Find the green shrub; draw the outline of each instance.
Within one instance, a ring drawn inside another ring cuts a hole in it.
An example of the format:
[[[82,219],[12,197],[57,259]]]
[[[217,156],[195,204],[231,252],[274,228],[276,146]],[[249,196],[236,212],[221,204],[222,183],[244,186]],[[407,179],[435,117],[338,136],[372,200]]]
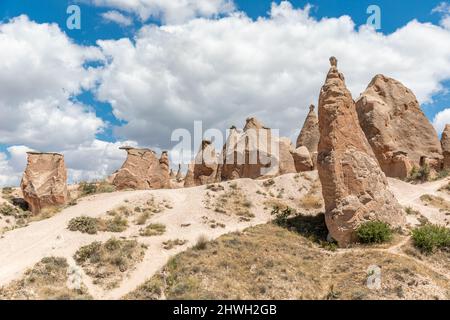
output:
[[[288,225],[288,220],[290,216],[294,213],[294,210],[292,208],[288,207],[283,210],[280,210],[280,208],[276,206],[277,207],[274,207],[271,213],[273,215],[275,215],[275,219],[273,221],[275,224],[281,227],[287,227]]]
[[[442,226],[435,225],[431,224],[429,224],[416,228],[412,232],[412,238],[415,246],[425,253],[431,253],[437,249],[446,248],[450,247],[450,230]]]
[[[97,193],[97,184],[95,183],[81,182],[79,185],[79,189],[82,193],[84,195],[89,195]]]
[[[407,180],[410,181],[419,181],[423,182],[431,180],[430,179],[430,169],[428,165],[429,164],[424,164],[424,165],[419,168],[418,168],[415,166],[412,168],[410,172]]]
[[[72,219],[69,221],[68,228],[71,231],[79,231],[83,233],[94,234],[96,234],[98,230],[98,222],[96,218],[89,217],[85,216],[81,216]]]
[[[18,212],[18,210],[12,206],[6,203],[4,203],[0,205],[0,214],[6,216],[15,216]]]
[[[369,244],[372,243],[383,243],[391,240],[393,232],[392,231],[387,223],[379,221],[370,221],[362,224],[357,228],[356,233],[360,242]]]

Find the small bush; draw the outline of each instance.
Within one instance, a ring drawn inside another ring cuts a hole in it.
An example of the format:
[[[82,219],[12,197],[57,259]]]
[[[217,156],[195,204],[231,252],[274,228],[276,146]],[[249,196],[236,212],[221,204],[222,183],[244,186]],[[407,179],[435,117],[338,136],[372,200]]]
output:
[[[448,248],[450,247],[450,230],[442,226],[428,224],[417,228],[412,231],[412,238],[415,246],[425,253],[431,253],[437,249]]]
[[[83,195],[89,195],[97,193],[97,184],[95,183],[81,182],[79,185],[79,189]]]
[[[360,225],[356,231],[358,238],[361,243],[368,243],[366,244],[375,243],[383,243],[391,240],[393,233],[388,224],[384,222],[378,221],[370,221],[364,223]]]
[[[428,165],[429,164],[424,164],[424,165],[419,168],[418,168],[415,166],[412,168],[410,172],[407,180],[410,181],[418,181],[425,182],[430,180],[430,169]]]
[[[278,206],[274,207],[271,213],[271,215],[275,215],[275,219],[273,221],[275,224],[281,227],[287,227],[288,225],[288,220],[294,212],[293,208],[288,207],[283,210],[281,210]]]
[[[94,234],[96,234],[98,230],[97,225],[97,220],[98,219],[85,216],[81,216],[72,219],[69,221],[68,228],[70,231],[79,231],[83,233]]]
[[[0,205],[0,214],[6,216],[15,216],[17,212],[17,209],[10,205],[6,203],[4,203]]]
[[[118,215],[111,219],[106,221],[106,231],[113,232],[122,232],[126,230],[128,226],[128,224],[127,220],[123,218],[119,215]]]

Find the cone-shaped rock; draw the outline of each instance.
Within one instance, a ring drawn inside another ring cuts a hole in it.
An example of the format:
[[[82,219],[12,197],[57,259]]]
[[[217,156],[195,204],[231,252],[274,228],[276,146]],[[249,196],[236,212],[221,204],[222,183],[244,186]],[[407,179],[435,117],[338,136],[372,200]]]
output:
[[[441,146],[436,132],[432,125],[422,111],[414,94],[400,82],[382,75],[377,75],[372,80],[365,91],[356,102],[358,116],[360,124],[375,154],[382,169],[387,176],[403,178],[407,176],[414,165],[419,166],[425,159],[436,170],[440,169],[440,164],[442,157]]]
[[[176,180],[179,181],[181,181],[183,177],[182,176],[181,168],[181,164],[179,164],[178,169],[176,176]]]
[[[443,160],[443,169],[449,170],[450,168],[450,125],[448,124],[447,123],[442,134],[441,141],[442,150],[444,159]]]
[[[346,88],[343,75],[337,70],[337,62],[334,58],[329,60],[332,64],[320,93],[319,104],[319,122],[320,136],[317,165],[326,209],[325,217],[327,226],[332,237],[337,240],[340,246],[344,246],[356,240],[355,230],[361,223],[371,220],[378,220],[386,222],[395,227],[403,226],[405,219],[404,212],[393,195],[388,189],[387,181],[359,124],[354,102],[348,89]]]
[[[305,120],[301,131],[297,139],[296,148],[301,146],[305,146],[311,154],[317,152],[320,134],[319,131],[318,119],[316,115],[314,105],[310,105],[310,110]]]
[[[218,161],[215,149],[211,142],[208,140],[203,140],[199,151],[194,160],[194,164],[188,169],[189,179],[186,179],[185,188],[193,185],[201,185],[205,184],[214,183],[216,180],[218,165]]]
[[[130,188],[131,189],[155,189],[170,188],[170,180],[168,166],[168,160],[167,153],[162,155],[160,161],[156,156],[155,152],[149,149],[141,149],[129,147],[123,147],[119,149],[127,150],[127,158],[121,169],[120,169],[114,174],[113,183],[119,190]]]
[[[28,152],[27,166],[24,173],[21,183],[21,187],[24,198],[33,214],[38,214],[44,208],[54,206],[64,205],[69,199],[67,187],[67,174],[63,155],[55,153],[46,153]]]

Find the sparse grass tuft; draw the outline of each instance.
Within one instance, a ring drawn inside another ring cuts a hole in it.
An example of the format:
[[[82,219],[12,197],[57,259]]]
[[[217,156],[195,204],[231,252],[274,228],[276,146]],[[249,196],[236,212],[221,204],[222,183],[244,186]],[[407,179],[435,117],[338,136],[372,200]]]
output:
[[[164,233],[166,230],[166,226],[162,224],[150,224],[144,228],[140,230],[140,235],[143,236],[158,236],[164,234]]]

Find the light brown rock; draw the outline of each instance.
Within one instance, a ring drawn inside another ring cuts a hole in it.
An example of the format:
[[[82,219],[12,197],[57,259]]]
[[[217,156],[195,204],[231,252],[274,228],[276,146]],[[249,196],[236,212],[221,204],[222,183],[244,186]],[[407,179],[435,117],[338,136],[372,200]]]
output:
[[[443,155],[443,169],[450,170],[450,124],[446,124],[441,137],[441,144]]]
[[[301,146],[305,146],[311,154],[316,153],[317,151],[319,140],[320,135],[319,130],[318,119],[314,109],[315,109],[315,105],[311,105],[309,111],[297,140],[296,144],[296,148]]]
[[[155,152],[149,149],[141,149],[129,147],[122,147],[123,150],[127,151],[127,159],[121,168],[114,174],[113,183],[118,190],[129,189],[141,190],[150,189],[157,189],[170,188],[170,180],[168,166],[168,160],[167,153],[163,153],[160,160],[156,156]]]
[[[322,191],[325,203],[325,219],[331,237],[338,241],[341,247],[357,240],[355,231],[362,222],[373,220],[379,220],[388,223],[393,227],[401,227],[405,222],[404,212],[393,195],[388,189],[387,181],[359,124],[354,102],[349,91],[346,87],[343,75],[336,68],[337,63],[336,59],[331,59],[331,66],[324,85],[321,90],[319,101],[319,120],[320,138],[318,150],[318,171],[322,187]]]
[[[66,204],[69,199],[67,187],[67,173],[63,155],[55,153],[46,153],[28,152],[27,166],[21,181],[21,187],[25,201],[28,203],[30,211],[34,214],[40,213],[42,209],[47,207],[58,206]]]
[[[218,161],[216,152],[214,147],[210,140],[203,140],[199,150],[194,160],[193,166],[190,166],[190,173],[188,169],[189,179],[186,178],[185,187],[196,186],[206,184],[214,183],[216,180],[218,165]]]
[[[383,75],[376,75],[356,103],[359,122],[385,174],[390,177],[403,178],[407,176],[414,165],[418,167],[425,157],[435,170],[439,170],[442,151],[440,143],[436,132],[432,125],[422,111],[413,92],[398,81]]]
[[[277,137],[272,133],[271,129],[263,126],[260,121],[252,117],[246,120],[246,124],[242,132],[238,131],[235,127],[231,128],[227,141],[222,150],[222,153],[220,158],[222,162],[219,167],[218,176],[218,181],[242,178],[250,178],[254,179],[262,177],[276,176],[276,175],[296,172],[294,160],[291,153],[292,147],[289,138]]]
[[[301,146],[291,152],[294,160],[296,171],[299,172],[309,171],[313,170],[314,166],[312,161],[311,156],[306,146]]]

